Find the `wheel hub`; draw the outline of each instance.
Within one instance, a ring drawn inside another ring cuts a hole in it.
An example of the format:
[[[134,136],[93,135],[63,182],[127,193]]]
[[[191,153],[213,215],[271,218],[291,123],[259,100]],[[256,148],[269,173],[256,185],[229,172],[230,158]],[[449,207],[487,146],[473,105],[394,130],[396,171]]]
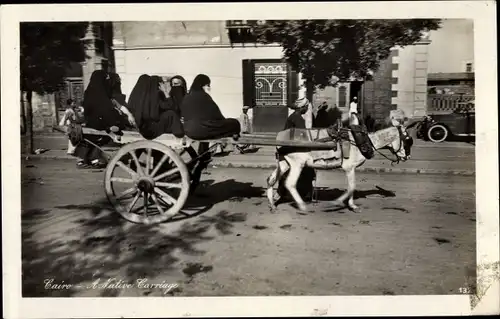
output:
[[[149,193],[153,193],[155,185],[154,180],[149,178],[140,178],[137,183],[137,187],[140,191]]]

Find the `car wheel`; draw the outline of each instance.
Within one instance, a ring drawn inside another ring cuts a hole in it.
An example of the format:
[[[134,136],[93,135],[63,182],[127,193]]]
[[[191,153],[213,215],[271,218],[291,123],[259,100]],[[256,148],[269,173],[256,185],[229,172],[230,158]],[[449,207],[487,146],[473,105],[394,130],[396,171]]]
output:
[[[448,130],[444,125],[438,124],[429,128],[428,133],[427,131],[427,136],[429,140],[435,143],[439,143],[444,141],[448,138],[449,132]]]

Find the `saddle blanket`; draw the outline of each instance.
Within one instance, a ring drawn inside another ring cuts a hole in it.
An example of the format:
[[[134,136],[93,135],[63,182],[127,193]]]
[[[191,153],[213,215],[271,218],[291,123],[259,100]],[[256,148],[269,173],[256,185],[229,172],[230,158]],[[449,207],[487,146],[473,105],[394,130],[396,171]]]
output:
[[[279,152],[280,154],[285,155],[294,152],[309,152],[314,160],[327,160],[336,158],[341,159],[343,154],[347,158],[349,154],[349,144],[347,131],[343,131],[346,133],[337,133],[337,130],[333,127],[333,131],[329,133],[329,129],[324,128],[318,129],[305,129],[292,128],[278,132],[276,139],[278,141],[297,141],[312,142],[331,141],[332,137],[330,134],[334,133],[334,138],[337,136],[345,140],[337,143],[337,147],[331,150],[319,150],[288,147],[283,147]]]

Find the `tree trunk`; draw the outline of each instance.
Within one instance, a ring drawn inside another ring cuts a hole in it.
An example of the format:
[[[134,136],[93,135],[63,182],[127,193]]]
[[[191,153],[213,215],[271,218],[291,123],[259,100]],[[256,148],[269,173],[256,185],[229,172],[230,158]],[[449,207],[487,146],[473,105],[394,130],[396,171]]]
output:
[[[20,93],[20,108],[21,106],[20,113],[20,122],[21,128],[20,126],[21,131],[21,135],[25,135],[26,133],[26,125],[25,108],[25,104],[24,93],[22,90]]]
[[[315,91],[315,87],[312,81],[306,80],[305,87],[306,85],[306,96],[308,100],[312,102],[313,100],[313,95]]]
[[[27,91],[26,94],[26,111],[25,115],[26,119],[26,136],[24,152],[26,154],[32,154],[34,153],[33,130],[33,120],[32,97],[32,91]]]

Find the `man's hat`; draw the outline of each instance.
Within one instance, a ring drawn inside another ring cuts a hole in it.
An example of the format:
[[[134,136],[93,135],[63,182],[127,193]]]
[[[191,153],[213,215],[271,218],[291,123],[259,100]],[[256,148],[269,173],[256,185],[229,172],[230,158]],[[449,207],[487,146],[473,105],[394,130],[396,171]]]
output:
[[[242,109],[245,110],[251,109],[250,108],[250,107],[246,105],[244,105]]]

